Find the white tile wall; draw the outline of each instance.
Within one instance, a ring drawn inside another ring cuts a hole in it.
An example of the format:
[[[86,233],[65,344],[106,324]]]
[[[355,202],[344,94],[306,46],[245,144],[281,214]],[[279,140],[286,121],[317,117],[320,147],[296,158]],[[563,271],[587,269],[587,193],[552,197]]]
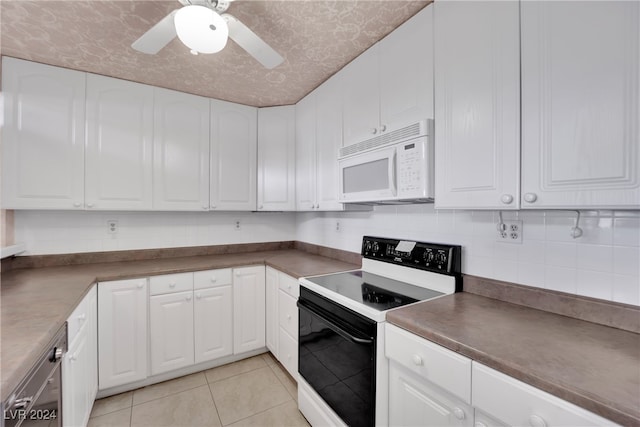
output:
[[[434,210],[432,205],[413,205],[409,206],[381,206],[368,213],[298,213],[297,240],[346,250],[359,252],[362,236],[367,234],[463,245],[463,272],[465,273],[608,300],[640,305],[640,211],[583,211],[580,223],[583,233],[583,237],[574,240],[569,233],[577,215],[573,211],[535,211],[503,212],[504,219],[519,219],[523,221],[523,244],[512,244],[495,241],[498,212]],[[340,229],[336,230],[336,222],[340,222]]]
[[[57,211],[15,211],[15,232],[17,241],[25,243],[27,250],[23,255],[48,254],[157,248],[260,242],[295,240],[295,213],[207,212],[79,212]],[[114,235],[107,232],[107,220],[118,220],[118,232]],[[235,222],[240,220],[240,229],[236,231]]]
[[[309,213],[159,212],[85,212],[15,211],[15,240],[26,243],[27,255],[171,247],[293,240],[297,240],[359,253],[363,234],[459,244],[463,246],[463,272],[475,275],[631,304],[640,305],[640,211],[582,211],[581,225],[584,235],[574,240],[569,233],[577,214],[569,211],[534,211],[504,212],[503,218],[523,220],[523,244],[496,242],[498,212],[434,210],[433,205],[377,206],[372,212]],[[107,220],[118,219],[118,234],[107,234]],[[239,219],[242,229],[235,231],[235,223]]]

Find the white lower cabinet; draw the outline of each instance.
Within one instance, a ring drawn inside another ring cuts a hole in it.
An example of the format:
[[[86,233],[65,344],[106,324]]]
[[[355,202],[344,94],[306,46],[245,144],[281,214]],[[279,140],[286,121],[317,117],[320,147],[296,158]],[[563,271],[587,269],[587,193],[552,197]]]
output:
[[[99,368],[99,389],[101,390],[142,380],[147,377],[147,325],[148,319],[147,278],[104,282],[98,283],[98,320]]]
[[[234,355],[265,347],[265,269],[264,265],[253,266],[234,269],[233,278],[233,302],[234,314],[233,318],[234,332]]]
[[[391,361],[389,368],[390,382],[389,403],[390,407],[389,416],[389,425],[398,426],[474,426],[473,410],[470,406],[448,393],[434,384],[422,378],[395,361]]]
[[[298,279],[267,266],[266,275],[266,311],[267,347],[282,364],[294,379],[297,379],[298,367],[298,317],[297,300],[299,296],[299,288]]]
[[[97,291],[94,285],[87,295],[68,319],[68,350],[62,361],[63,419],[63,426],[82,426],[87,425],[98,387],[97,340]]]
[[[540,426],[612,426],[616,424],[597,415],[575,405],[474,361],[473,368],[472,400],[474,407],[503,424],[517,426],[525,425]]]
[[[194,273],[194,335],[195,363],[201,363],[233,354],[233,306],[232,269],[222,269],[220,270],[200,271]]]
[[[612,426],[616,424],[584,409],[465,357],[395,326],[385,324],[385,355],[389,361],[389,426],[468,426],[483,427],[524,426]]]
[[[149,299],[150,321],[150,346],[151,374],[155,375],[188,366],[194,364],[194,314],[193,291],[189,291],[153,296]]]

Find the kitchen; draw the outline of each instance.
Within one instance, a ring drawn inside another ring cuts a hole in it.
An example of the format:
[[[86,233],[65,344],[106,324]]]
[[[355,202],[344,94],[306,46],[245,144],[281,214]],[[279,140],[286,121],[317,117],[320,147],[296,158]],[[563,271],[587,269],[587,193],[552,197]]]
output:
[[[319,47],[308,50],[314,66],[304,63],[298,80],[275,69],[264,72],[262,98],[257,98],[258,88],[245,84],[222,85],[210,76],[192,78],[175,62],[183,59],[190,68],[219,54],[191,56],[177,38],[149,62],[184,71],[168,79],[156,70],[142,68],[137,78],[120,62],[110,75],[151,85],[112,79],[94,54],[86,55],[81,66],[73,67],[75,43],[81,55],[87,47],[75,38],[98,27],[96,15],[110,22],[115,49],[140,56],[128,46],[180,4],[135,2],[121,4],[153,10],[133,31],[120,22],[119,2],[73,2],[19,6],[17,2],[3,2],[3,67],[14,57],[68,67],[47,69],[62,82],[78,81],[82,94],[75,93],[74,148],[61,141],[59,151],[17,151],[11,142],[11,103],[4,99],[3,160],[3,246],[24,252],[3,262],[3,374],[10,359],[5,340],[20,309],[7,306],[13,297],[7,293],[22,276],[52,275],[49,286],[66,286],[52,273],[65,271],[86,281],[60,309],[51,322],[65,322],[94,281],[139,280],[146,293],[141,305],[150,310],[160,300],[163,275],[188,274],[192,284],[174,286],[196,298],[198,271],[221,270],[220,290],[233,282],[233,292],[246,285],[245,301],[233,300],[233,317],[247,307],[257,289],[266,303],[252,323],[267,328],[265,340],[250,350],[231,351],[246,356],[269,349],[294,379],[296,371],[278,352],[278,341],[297,340],[296,331],[269,320],[270,302],[283,300],[288,308],[298,295],[282,284],[301,277],[359,268],[365,235],[460,245],[464,292],[454,298],[474,294],[605,325],[592,338],[606,330],[627,337],[631,368],[639,361],[638,332],[640,227],[638,177],[638,2],[575,4],[574,9],[531,2],[476,5],[442,1],[430,6],[423,2],[394,2],[398,10],[389,12],[374,2],[337,2],[319,9],[326,12],[339,5],[363,27],[381,26],[367,46],[351,41],[360,50],[349,58],[327,58]],[[435,203],[361,205],[340,203],[339,150],[433,117],[424,133],[435,139],[434,175],[429,176]],[[392,322],[467,359],[469,376],[477,361],[622,425],[638,423],[637,377],[612,395],[603,396],[566,378],[558,385],[549,381],[549,372],[516,371],[492,364],[442,332],[417,331],[395,316]],[[6,35],[6,27],[21,35],[29,25],[45,25],[44,36],[61,44],[48,54]],[[257,32],[269,23],[250,19],[252,5],[271,19],[262,2],[237,1],[229,6],[231,13]],[[308,2],[273,2],[274,11],[292,20],[299,13],[313,14]],[[153,375],[153,352],[138,351],[149,365],[144,377],[169,379],[192,368],[181,366]],[[13,59],[14,74],[2,69],[4,97],[14,76],[28,76],[34,64]],[[230,75],[229,55],[254,61],[230,41],[215,69]],[[65,13],[82,13],[86,22],[68,35],[58,26]],[[470,391],[452,393],[473,411],[488,412]],[[188,152],[171,151],[175,134],[191,136]],[[59,116],[40,115],[55,132],[69,132]],[[411,20],[353,61],[348,61],[411,16]],[[392,414],[376,417],[376,424],[406,424]],[[95,141],[102,137],[113,140],[113,151],[101,151]],[[179,120],[153,120],[163,106]],[[319,77],[322,62],[341,61],[333,70]],[[178,80],[191,95],[165,91]],[[494,410],[495,424],[518,424]],[[261,264],[265,272],[262,281],[247,268]],[[108,103],[110,90],[130,104]],[[473,423],[473,415],[458,419],[452,410],[449,421]],[[201,96],[200,86],[218,90],[218,95]],[[571,38],[561,30],[569,25],[579,37]],[[122,392],[131,384],[149,385],[138,379],[123,383]],[[37,171],[54,170],[46,183]],[[44,83],[32,92],[58,89]],[[173,152],[186,158],[175,168]],[[556,36],[558,51],[545,51]],[[143,135],[126,135],[121,129],[135,129]],[[112,116],[97,125],[102,110]],[[223,356],[200,368],[214,368]],[[278,50],[279,38],[266,40]],[[547,317],[540,317],[539,324],[552,325]],[[611,377],[630,373],[619,368]],[[116,392],[119,386],[98,387]],[[449,393],[445,383],[434,383]]]

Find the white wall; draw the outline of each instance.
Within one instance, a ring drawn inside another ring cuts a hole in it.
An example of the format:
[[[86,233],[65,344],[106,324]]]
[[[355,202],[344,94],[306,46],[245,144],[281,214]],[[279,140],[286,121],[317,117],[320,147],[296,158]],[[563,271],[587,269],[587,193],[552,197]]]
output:
[[[376,207],[373,212],[318,213],[150,212],[89,212],[15,211],[15,241],[26,243],[27,255],[209,245],[290,240],[297,240],[359,253],[363,234],[457,244],[463,245],[463,272],[470,274],[598,298],[640,305],[640,211],[584,211],[581,223],[585,235],[573,240],[568,233],[574,222],[575,212],[563,211],[525,211],[504,213],[504,219],[523,219],[523,241],[521,245],[496,242],[497,213],[485,211],[436,211],[431,204],[392,207]],[[119,232],[115,235],[107,234],[107,220],[118,220]],[[240,230],[234,230],[237,219],[241,224]],[[341,224],[336,231],[336,221]]]
[[[630,304],[640,305],[640,211],[583,211],[580,226],[584,232],[582,237],[574,240],[569,234],[577,213],[568,211],[534,211],[504,212],[503,219],[523,219],[523,244],[496,242],[498,213],[487,211],[435,211],[432,205],[410,205],[406,206],[382,206],[369,213],[312,213],[298,214],[297,240],[352,251],[359,252],[363,235],[370,235],[463,245],[463,272],[469,274]]]
[[[295,213],[209,212],[100,212],[38,211],[15,211],[15,241],[25,243],[27,250],[23,255],[70,253],[140,249],[211,245],[295,240]],[[108,234],[107,229],[107,220],[118,220],[118,234]],[[240,229],[236,231],[235,222],[240,220]]]

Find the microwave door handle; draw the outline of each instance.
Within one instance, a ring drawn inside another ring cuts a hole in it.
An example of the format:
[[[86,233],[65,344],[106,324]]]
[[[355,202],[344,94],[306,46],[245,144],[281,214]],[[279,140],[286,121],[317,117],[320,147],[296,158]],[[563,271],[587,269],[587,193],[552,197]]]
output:
[[[393,196],[397,196],[397,149],[393,149],[393,154],[391,158],[391,164],[389,170],[389,177],[390,187]]]

